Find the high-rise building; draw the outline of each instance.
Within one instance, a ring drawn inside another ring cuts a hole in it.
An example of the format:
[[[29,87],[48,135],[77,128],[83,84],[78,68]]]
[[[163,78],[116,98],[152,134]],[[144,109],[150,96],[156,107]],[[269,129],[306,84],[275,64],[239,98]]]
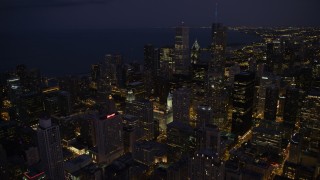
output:
[[[261,120],[259,125],[258,127],[254,127],[252,131],[252,143],[256,148],[259,152],[265,152],[268,148],[268,152],[272,152],[276,154],[280,154],[283,151],[282,146],[282,130],[279,123],[275,122],[276,121],[265,120]]]
[[[236,75],[235,78],[233,93],[233,104],[232,125],[232,130],[231,128],[232,133],[236,134],[237,135],[243,135],[251,128],[252,124],[253,103],[254,93],[255,74],[252,72],[243,72],[241,73]]]
[[[196,64],[199,63],[200,59],[200,46],[197,40],[195,40],[195,41],[191,48],[191,62],[192,64]]]
[[[153,108],[153,104],[151,101],[147,100],[135,100],[131,102],[127,102],[126,107],[126,114],[131,115],[138,117],[139,121],[139,126],[142,131],[142,132],[139,133],[137,139],[152,140],[154,137],[154,127]]]
[[[50,118],[45,116],[41,118],[40,117],[39,125],[37,131],[38,141],[39,151],[41,162],[41,163],[48,178],[54,180],[60,180],[65,178],[64,175],[64,161],[63,157],[61,141],[59,129],[59,126],[55,125],[53,125]]]
[[[123,119],[124,128],[123,126],[124,133],[123,131],[124,139],[123,137],[124,143],[124,149],[125,153],[130,152],[132,153],[133,151],[134,144],[137,140],[137,136],[140,130],[141,130],[139,126],[139,121],[138,117],[131,115],[125,115],[124,114]]]
[[[196,151],[192,158],[190,158],[189,167],[189,178],[192,179],[206,179],[223,180],[224,178],[224,164],[221,160],[220,154],[221,148],[220,132],[217,126],[212,125],[208,125],[204,127],[204,132],[202,144],[200,150]]]
[[[155,47],[151,44],[148,44],[144,46],[144,66],[146,70],[151,70],[153,75],[157,75],[157,72],[160,67],[160,50],[157,48],[153,48]]]
[[[275,86],[270,86],[266,88],[266,96],[265,96],[267,100],[265,102],[264,119],[274,121],[276,120],[277,110],[277,106],[279,95],[279,88],[278,88]]]
[[[175,73],[178,74],[188,75],[189,73],[189,67],[191,63],[190,61],[189,46],[189,28],[183,25],[176,27],[175,43],[174,52],[175,69]]]
[[[196,145],[196,139],[195,137],[193,128],[188,124],[183,123],[180,121],[173,121],[167,125],[167,135],[168,155],[168,161],[171,162],[175,162],[182,158],[188,157],[194,153]]]
[[[191,93],[189,89],[185,88],[180,88],[173,92],[173,120],[176,121],[180,121],[184,123],[189,124],[190,115],[189,117],[189,115],[191,99]]]
[[[108,100],[106,106],[101,107],[103,108],[97,115],[94,121],[95,130],[95,134],[97,150],[97,162],[101,163],[110,164],[114,160],[120,157],[124,153],[123,134],[123,124],[121,115],[116,111],[114,102],[112,100]]]
[[[219,61],[221,61],[217,63],[223,64],[223,59],[225,55],[227,42],[227,27],[223,26],[223,24],[219,23],[213,23],[212,26],[212,35],[211,33],[212,39],[212,43],[211,47],[212,53],[213,58]]]
[[[283,119],[285,124],[293,128],[295,125],[297,119],[297,115],[299,107],[299,89],[298,89],[294,87],[288,87],[286,91],[285,101],[284,108],[284,112]]]
[[[211,61],[209,62],[207,82],[208,103],[211,107],[213,111],[213,115],[215,124],[221,127],[225,121],[227,117],[227,113],[226,108],[227,104],[225,86],[225,79],[224,75],[225,71],[225,61],[226,39],[226,27],[219,23],[214,23],[212,26],[212,35],[211,56]]]
[[[208,124],[214,125],[212,124],[214,124],[213,119],[213,115],[212,108],[210,106],[206,105],[199,105],[197,108],[197,126],[199,127],[203,127]]]
[[[320,151],[320,147],[319,149],[320,143],[320,118],[319,120],[320,114],[320,92],[315,90],[311,90],[308,94],[306,98],[304,99],[302,108],[301,109],[301,117],[300,119],[301,127],[300,131],[302,136],[301,140],[302,142],[302,148],[303,152],[309,156],[313,156],[314,159],[318,159],[318,163],[319,163]],[[304,161],[310,161],[306,159],[308,158],[302,158],[307,160]],[[311,164],[314,165],[315,167],[315,164]]]
[[[163,47],[161,48],[160,49],[160,69],[163,75],[161,75],[167,78],[170,79],[174,71],[175,65],[174,58],[174,48],[172,47]]]
[[[273,80],[272,76],[268,75],[261,76],[259,86],[257,86],[257,97],[255,102],[253,103],[256,104],[256,111],[254,112],[257,112],[259,118],[263,119],[264,117],[265,105],[266,103],[269,99],[267,99],[266,95],[266,88],[271,85]],[[268,100],[266,102],[266,99]]]

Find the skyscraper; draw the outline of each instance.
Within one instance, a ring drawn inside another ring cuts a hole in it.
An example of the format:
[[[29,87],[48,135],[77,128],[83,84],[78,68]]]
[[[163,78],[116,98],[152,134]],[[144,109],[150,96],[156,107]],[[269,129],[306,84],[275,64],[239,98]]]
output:
[[[179,121],[184,123],[189,124],[189,112],[191,100],[190,96],[191,94],[190,90],[185,88],[180,88],[173,92],[173,120],[175,121]]]
[[[315,90],[311,90],[305,98],[303,102],[303,105],[301,109],[301,116],[300,120],[301,126],[300,132],[301,132],[303,137],[302,139],[303,143],[302,145],[303,151],[307,154],[314,154],[308,156],[314,156],[314,158],[319,160],[320,154],[319,156],[320,151],[320,147],[319,149],[320,143],[320,117],[319,119],[320,113],[320,92]]]
[[[46,116],[45,116],[40,119],[39,124],[37,131],[38,140],[39,152],[41,160],[42,167],[43,167],[48,179],[57,180],[65,179],[64,178],[64,166],[61,142],[60,134],[59,130],[59,126],[55,125],[53,125],[50,118]]]
[[[191,57],[190,55],[191,59],[191,63],[193,64],[195,64],[199,63],[200,57],[200,46],[197,40],[195,40],[195,41],[191,48]]]
[[[203,132],[204,131],[202,144],[200,150],[196,151],[193,156],[190,160],[189,167],[189,178],[192,179],[206,179],[223,180],[224,178],[224,164],[221,160],[221,154],[220,156],[221,148],[221,142],[220,137],[221,135],[219,130],[217,126],[212,125],[208,125],[203,128]]]
[[[104,163],[108,165],[114,160],[121,156],[124,152],[123,137],[123,127],[122,118],[120,114],[116,111],[114,102],[112,100],[108,100],[106,105],[101,108],[103,108],[97,115],[94,121],[95,129],[96,144],[97,148],[97,155],[98,153],[97,159],[98,163]]]
[[[211,33],[212,38],[212,42],[211,47],[212,55],[216,61],[217,59],[221,65],[222,64],[224,59],[223,59],[225,55],[227,43],[227,28],[221,23],[213,23],[212,26],[212,35]],[[218,58],[222,57],[221,58],[221,59]]]
[[[199,105],[197,108],[197,126],[199,127],[203,127],[208,124],[214,125],[212,124],[214,124],[213,119],[213,115],[212,108],[210,106],[206,105]]]
[[[138,134],[138,138],[136,139],[152,140],[154,137],[154,127],[153,108],[153,104],[151,101],[147,100],[135,100],[131,102],[127,102],[126,107],[126,114],[133,115],[139,118],[139,126],[141,131]]]
[[[252,124],[253,102],[254,94],[254,90],[255,74],[252,72],[243,72],[241,73],[236,75],[235,78],[233,94],[232,101],[233,99],[232,127],[231,132],[237,135],[243,135],[251,128]]]
[[[224,75],[225,63],[226,36],[226,27],[219,23],[214,23],[212,26],[212,35],[211,56],[211,61],[209,62],[207,82],[208,104],[210,105],[213,111],[213,115],[215,124],[221,127],[227,116],[226,109],[227,104],[225,90],[225,79]]]
[[[277,110],[277,106],[279,95],[279,88],[278,88],[275,86],[270,86],[266,88],[266,96],[265,96],[267,100],[265,102],[265,108],[264,115],[264,119],[269,120],[275,121],[276,119]]]
[[[284,112],[283,119],[285,123],[289,126],[293,128],[296,122],[297,115],[299,107],[299,89],[298,89],[294,87],[288,87],[286,91],[286,95],[284,107]]]
[[[189,67],[191,63],[190,61],[189,48],[189,28],[184,26],[183,22],[182,25],[177,27],[176,28],[175,44],[174,51],[175,71],[176,74],[180,74],[187,75],[189,74]]]
[[[160,67],[160,50],[157,48],[153,48],[155,47],[151,44],[148,44],[144,46],[144,66],[146,70],[150,70],[154,76],[157,75],[157,72]]]
[[[256,111],[259,117],[259,118],[263,119],[263,118],[265,114],[265,106],[269,99],[267,99],[266,92],[266,88],[272,84],[274,78],[270,75],[265,75],[260,78],[260,82],[257,91],[257,98],[254,103],[255,105],[256,103]]]

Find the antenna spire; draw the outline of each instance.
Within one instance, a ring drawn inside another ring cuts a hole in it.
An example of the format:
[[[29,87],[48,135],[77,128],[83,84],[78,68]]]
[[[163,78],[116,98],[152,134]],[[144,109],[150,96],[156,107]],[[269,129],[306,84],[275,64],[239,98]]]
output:
[[[218,2],[216,2],[216,6],[215,15],[215,23],[218,23]]]

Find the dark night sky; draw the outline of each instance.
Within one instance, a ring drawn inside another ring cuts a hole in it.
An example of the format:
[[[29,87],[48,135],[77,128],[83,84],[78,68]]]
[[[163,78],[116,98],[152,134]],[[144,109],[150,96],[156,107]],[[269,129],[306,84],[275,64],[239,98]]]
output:
[[[176,25],[183,20],[190,26],[209,26],[214,20],[215,3],[219,0],[0,0],[0,5],[0,31],[17,31],[50,30],[78,29],[115,28],[156,27],[167,27]],[[320,26],[320,0],[220,0],[219,3],[219,21],[229,25],[269,26]]]

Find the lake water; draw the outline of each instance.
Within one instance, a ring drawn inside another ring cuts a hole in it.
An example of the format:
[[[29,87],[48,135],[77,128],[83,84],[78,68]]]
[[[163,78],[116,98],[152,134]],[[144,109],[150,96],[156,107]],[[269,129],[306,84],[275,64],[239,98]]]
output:
[[[37,32],[15,33],[0,33],[0,44],[1,54],[0,52],[1,65],[0,70],[1,72],[14,69],[17,64],[26,64],[28,68],[39,68],[43,74],[51,76],[59,76],[67,74],[74,74],[85,73],[90,70],[90,65],[103,60],[105,54],[110,53],[122,53],[125,62],[143,62],[143,48],[145,44],[151,43],[156,47],[160,47],[174,44],[174,40],[175,30],[171,28],[164,28],[160,29],[111,29],[89,30],[78,30],[62,32]],[[234,31],[228,31],[228,46],[236,46],[261,40],[259,37]],[[190,47],[196,38],[201,46],[205,47],[209,45],[211,40],[210,29],[190,29]]]

